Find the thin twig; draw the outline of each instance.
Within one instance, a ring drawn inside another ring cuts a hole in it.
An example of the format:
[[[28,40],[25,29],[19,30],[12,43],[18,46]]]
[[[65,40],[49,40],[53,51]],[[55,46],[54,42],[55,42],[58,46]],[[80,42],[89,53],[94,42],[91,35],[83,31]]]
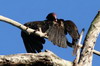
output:
[[[74,61],[75,65],[78,64],[79,60],[81,47],[80,47],[83,35],[84,31],[84,29],[82,29],[82,32],[81,32],[79,40],[77,46],[76,55],[76,59]]]

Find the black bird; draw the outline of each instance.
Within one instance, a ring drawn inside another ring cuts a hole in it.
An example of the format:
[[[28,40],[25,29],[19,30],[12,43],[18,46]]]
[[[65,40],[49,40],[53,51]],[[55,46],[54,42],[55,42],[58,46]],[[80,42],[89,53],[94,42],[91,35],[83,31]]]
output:
[[[24,25],[28,27],[37,30],[35,31],[40,31],[44,33],[47,33],[48,37],[48,41],[49,39],[53,44],[63,48],[66,48],[68,44],[70,46],[77,44],[76,43],[79,38],[79,35],[78,30],[76,26],[72,21],[68,20],[64,21],[63,19],[57,19],[57,17],[55,13],[51,13],[47,15],[46,20],[42,21],[37,21],[25,23]],[[23,31],[21,31],[21,35],[24,43],[25,45],[25,47],[28,53],[32,53],[41,52],[41,51],[43,48],[43,44],[45,43],[45,39],[44,38],[39,36],[35,34],[27,35],[29,34],[27,34]],[[66,37],[67,33],[69,33],[72,38],[72,43],[68,42],[67,38]]]

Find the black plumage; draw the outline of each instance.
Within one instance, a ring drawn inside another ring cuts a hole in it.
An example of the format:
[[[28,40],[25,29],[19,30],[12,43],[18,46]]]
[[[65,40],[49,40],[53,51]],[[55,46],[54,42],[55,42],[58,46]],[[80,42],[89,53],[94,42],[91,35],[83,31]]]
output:
[[[72,21],[68,20],[64,21],[63,19],[57,19],[56,15],[55,13],[51,13],[49,14],[48,14],[46,18],[47,20],[42,21],[38,21],[30,22],[23,24],[28,27],[29,27],[38,31],[40,31],[44,33],[47,33],[48,37],[48,41],[49,39],[53,44],[58,46],[61,47],[66,48],[68,44],[69,46],[71,43],[67,41],[66,34],[69,33],[71,35],[72,39],[72,44],[75,45],[79,37],[79,35],[78,30],[76,26]],[[27,35],[29,34],[27,34],[23,31],[21,31],[21,35],[27,51],[28,53],[32,53],[41,52],[41,51],[43,48],[43,44],[45,43],[45,39],[44,38],[39,36],[35,34]]]

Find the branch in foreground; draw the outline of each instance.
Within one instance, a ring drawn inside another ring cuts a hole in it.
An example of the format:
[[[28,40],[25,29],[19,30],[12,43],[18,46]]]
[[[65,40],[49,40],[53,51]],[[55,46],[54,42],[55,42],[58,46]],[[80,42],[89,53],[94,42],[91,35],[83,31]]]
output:
[[[73,63],[69,61],[64,60],[60,58],[50,51],[45,50],[47,51],[38,53],[33,53],[19,54],[11,55],[3,56],[5,55],[1,56],[0,57],[0,65],[12,65],[16,66],[21,65],[26,65],[39,66],[73,66]]]

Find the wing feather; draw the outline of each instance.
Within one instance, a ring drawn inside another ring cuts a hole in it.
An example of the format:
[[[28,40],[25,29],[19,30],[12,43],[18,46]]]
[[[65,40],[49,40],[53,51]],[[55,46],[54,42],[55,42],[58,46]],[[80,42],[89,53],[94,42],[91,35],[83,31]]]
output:
[[[25,47],[28,53],[32,53],[41,52],[42,48],[43,50],[43,45],[41,45],[45,43],[45,42],[44,38],[34,35],[36,34],[28,35],[24,32],[22,30],[21,34]]]
[[[72,21],[68,20],[66,20],[65,22],[64,20],[65,30],[66,31],[70,34],[72,38],[77,39],[79,38],[79,33],[77,27]]]
[[[45,43],[45,39],[42,37],[38,36],[35,34],[27,35],[29,34],[27,34],[23,31],[21,31],[21,36],[23,40],[25,47],[28,53],[32,53],[41,52],[41,51],[43,48],[43,44]],[[42,22],[37,23],[39,22],[31,22],[24,24],[24,25],[33,29],[38,30],[38,26],[39,28],[41,24],[40,23]]]
[[[54,24],[52,25],[51,25],[47,31],[46,30],[48,37],[48,41],[49,39],[52,43],[53,41],[53,44],[58,46],[61,47],[66,48],[67,46],[66,40],[67,41],[64,31],[64,28],[62,26],[58,26],[58,24]]]
[[[65,32],[66,34],[68,32],[72,38],[72,44],[76,44],[77,40],[78,42],[79,37],[79,33],[77,27],[72,21],[68,20],[66,20],[65,22],[64,20]]]

